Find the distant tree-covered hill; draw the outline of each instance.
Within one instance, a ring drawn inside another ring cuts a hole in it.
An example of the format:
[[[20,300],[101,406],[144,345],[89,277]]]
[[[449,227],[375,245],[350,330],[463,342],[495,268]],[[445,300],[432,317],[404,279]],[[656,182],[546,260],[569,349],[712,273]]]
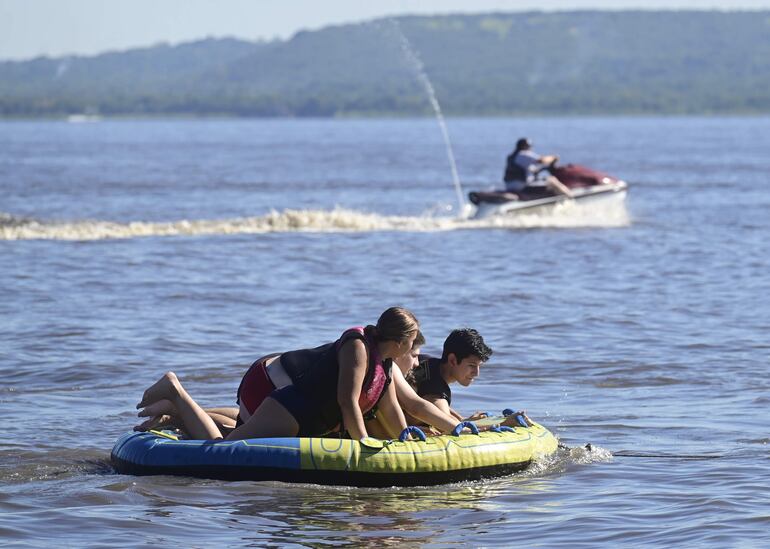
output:
[[[407,17],[331,27],[297,34],[288,41],[253,43],[232,39],[211,39],[175,46],[164,45],[90,57],[40,58],[26,62],[0,62],[0,117],[55,116],[86,112],[115,115],[347,116],[352,115],[409,115],[430,113],[430,105],[403,48],[401,33],[421,59],[446,113],[460,115],[575,113],[770,113],[770,12],[662,11],[577,11]]]

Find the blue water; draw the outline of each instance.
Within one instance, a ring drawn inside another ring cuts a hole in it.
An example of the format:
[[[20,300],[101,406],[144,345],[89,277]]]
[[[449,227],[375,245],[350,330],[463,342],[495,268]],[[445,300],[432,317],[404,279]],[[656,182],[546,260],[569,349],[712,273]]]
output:
[[[168,546],[369,544],[373,545],[712,546],[760,547],[770,545],[770,431],[766,417],[770,404],[770,269],[770,118],[528,118],[524,119],[449,119],[448,125],[464,190],[492,188],[499,180],[504,157],[518,136],[529,135],[539,150],[622,177],[631,188],[625,209],[577,211],[479,223],[457,220],[458,208],[441,133],[433,120],[108,121],[98,123],[0,122],[0,454],[0,538],[4,545],[139,545]],[[171,368],[204,405],[231,405],[244,368],[258,355],[328,342],[350,325],[373,322],[384,308],[399,304],[415,311],[434,354],[451,328],[472,325],[496,352],[472,387],[456,389],[454,404],[462,411],[524,408],[576,450],[538,464],[525,474],[483,482],[414,489],[364,489],[116,475],[108,462],[113,441],[136,423],[134,407],[145,387]],[[578,449],[590,441],[594,452]]]

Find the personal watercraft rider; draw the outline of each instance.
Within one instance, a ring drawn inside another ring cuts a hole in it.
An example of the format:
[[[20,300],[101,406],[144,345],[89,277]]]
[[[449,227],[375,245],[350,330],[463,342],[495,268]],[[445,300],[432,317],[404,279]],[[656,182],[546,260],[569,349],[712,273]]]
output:
[[[527,138],[520,138],[517,142],[514,150],[507,158],[504,179],[506,191],[515,193],[544,191],[548,189],[558,194],[562,194],[572,197],[571,191],[555,177],[549,174],[545,177],[537,177],[543,172],[554,166],[558,160],[558,156],[552,155],[541,156],[532,150],[532,142]]]

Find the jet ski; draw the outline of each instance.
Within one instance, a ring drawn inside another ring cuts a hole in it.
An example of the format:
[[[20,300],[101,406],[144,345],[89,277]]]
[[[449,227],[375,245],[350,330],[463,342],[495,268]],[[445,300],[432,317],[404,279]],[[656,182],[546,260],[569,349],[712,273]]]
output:
[[[473,191],[469,193],[469,199],[476,207],[475,213],[470,217],[477,220],[493,216],[532,213],[544,213],[560,204],[571,202],[583,204],[594,203],[622,203],[625,198],[628,186],[626,182],[604,173],[577,164],[568,164],[563,166],[551,166],[546,169],[572,192],[572,197],[554,192],[543,184],[542,186],[531,186],[519,192],[501,191]]]

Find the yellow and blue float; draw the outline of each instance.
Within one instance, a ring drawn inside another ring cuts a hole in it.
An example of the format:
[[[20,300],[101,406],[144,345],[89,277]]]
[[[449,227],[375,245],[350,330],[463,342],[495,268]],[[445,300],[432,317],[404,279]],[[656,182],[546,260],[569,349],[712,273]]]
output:
[[[462,422],[451,435],[427,437],[417,428],[407,428],[398,440],[365,439],[361,441],[339,438],[270,438],[235,440],[185,440],[168,431],[133,432],[122,435],[113,447],[111,458],[117,473],[139,475],[177,475],[229,480],[278,481],[367,487],[432,485],[502,476],[523,470],[538,458],[555,452],[559,443],[551,432],[537,423],[528,426],[496,427],[480,432],[474,423]],[[478,422],[487,426],[499,424],[505,417],[489,417]],[[407,440],[409,435],[418,436],[420,440]],[[467,427],[470,433],[460,431]]]

